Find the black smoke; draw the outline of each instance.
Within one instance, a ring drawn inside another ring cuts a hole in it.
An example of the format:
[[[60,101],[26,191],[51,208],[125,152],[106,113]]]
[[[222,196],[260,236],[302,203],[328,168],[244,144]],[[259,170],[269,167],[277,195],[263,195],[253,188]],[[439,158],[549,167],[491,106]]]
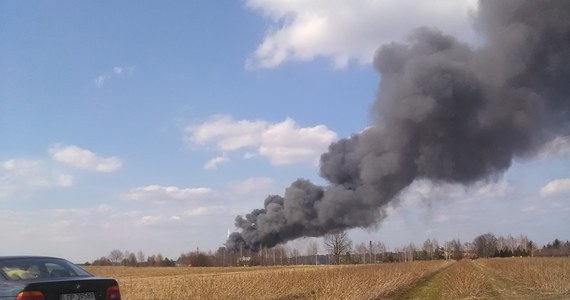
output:
[[[268,196],[262,208],[236,218],[236,226],[242,230],[232,234],[225,245],[231,249],[269,247],[304,236],[320,236],[332,231],[374,225],[384,219],[384,208],[415,180],[420,179],[465,184],[470,184],[501,174],[509,168],[514,158],[532,156],[542,144],[555,137],[569,134],[570,106],[570,1],[560,0],[489,0],[480,2],[474,25],[483,40],[479,46],[470,46],[433,28],[420,28],[413,32],[406,43],[392,43],[379,48],[374,59],[374,65],[382,77],[372,112],[373,121],[370,127],[357,134],[332,144],[320,159],[320,174],[331,184],[323,187],[301,179],[292,183],[283,196]]]

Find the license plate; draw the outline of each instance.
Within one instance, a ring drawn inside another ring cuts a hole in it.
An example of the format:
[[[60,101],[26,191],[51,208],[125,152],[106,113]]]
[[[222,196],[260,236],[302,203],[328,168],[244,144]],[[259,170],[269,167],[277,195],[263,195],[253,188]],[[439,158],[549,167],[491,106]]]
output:
[[[96,300],[94,292],[87,292],[83,293],[79,293],[65,294],[61,294],[60,296],[60,300]]]

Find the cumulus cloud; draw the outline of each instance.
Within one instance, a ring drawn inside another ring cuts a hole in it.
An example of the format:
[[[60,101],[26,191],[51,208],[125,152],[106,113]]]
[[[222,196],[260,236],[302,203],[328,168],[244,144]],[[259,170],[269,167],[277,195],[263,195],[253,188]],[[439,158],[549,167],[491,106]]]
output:
[[[433,200],[441,200],[460,199],[460,197],[464,195],[464,190],[456,185],[450,184],[437,184],[432,182],[428,180],[418,180],[413,183],[400,195],[400,199],[404,201],[419,202],[429,202]]]
[[[82,217],[86,216],[90,214],[90,212],[88,209],[72,208],[59,208],[55,209],[50,209],[46,210],[46,213],[50,216],[56,218],[63,218],[78,217]]]
[[[427,180],[418,180],[413,183],[401,194],[400,198],[405,201],[420,202],[429,203],[434,200],[443,201],[471,202],[475,200],[488,199],[504,199],[514,192],[513,186],[508,182],[504,180],[496,182],[481,182],[468,187],[458,184],[440,183]]]
[[[532,205],[525,207],[520,210],[523,213],[530,213],[538,211],[540,209],[538,205]]]
[[[501,181],[494,183],[486,183],[481,186],[477,189],[476,195],[486,197],[504,197],[510,194],[514,191],[512,185],[505,181]]]
[[[540,193],[542,197],[547,197],[562,194],[566,194],[570,193],[570,178],[565,178],[563,179],[558,179],[551,181],[541,188]]]
[[[41,162],[29,160],[17,160],[13,159],[5,161],[1,164],[1,168],[5,171],[7,171],[12,172],[18,174],[22,174],[35,173],[38,168]]]
[[[236,195],[243,195],[262,194],[269,195],[274,188],[275,190],[275,182],[273,179],[265,177],[259,177],[257,178],[249,178],[238,182],[234,182],[229,184],[229,192]]]
[[[107,81],[116,78],[123,76],[127,74],[131,74],[134,72],[135,66],[124,67],[116,66],[111,69],[111,70],[107,71],[102,74],[99,75],[92,81],[95,86],[99,88],[103,87]]]
[[[219,165],[223,164],[229,161],[229,157],[227,155],[223,155],[214,158],[210,160],[205,164],[203,168],[206,170],[212,170],[217,169]]]
[[[49,150],[53,160],[81,169],[100,172],[114,172],[120,169],[123,163],[118,157],[102,157],[89,150],[72,145],[68,146],[58,145],[53,145]]]
[[[142,226],[146,226],[155,225],[162,221],[162,217],[160,216],[147,215],[142,217],[136,221],[136,225]]]
[[[171,186],[150,185],[148,186],[134,188],[121,195],[121,198],[125,200],[135,200],[150,201],[158,203],[163,203],[175,201],[189,201],[200,200],[214,193],[213,190],[208,188],[182,188]]]
[[[96,210],[100,213],[109,213],[114,211],[113,207],[107,204],[102,204],[98,206]]]
[[[318,163],[319,155],[324,152],[331,143],[337,139],[337,134],[323,125],[319,125],[312,127],[299,127],[294,120],[288,118],[278,123],[272,123],[262,120],[244,120],[236,121],[231,116],[215,116],[200,125],[185,127],[185,140],[191,145],[214,145],[218,150],[227,151],[235,151],[241,149],[255,149],[257,153],[269,159],[273,165],[283,165],[304,162]],[[250,158],[254,155],[248,151],[244,157]]]
[[[188,126],[186,129],[186,138],[188,142],[198,145],[204,145],[212,142],[218,149],[226,151],[231,151],[247,147],[255,147],[261,143],[261,134],[269,126],[268,122],[261,120],[252,120],[254,121],[245,120],[235,121],[232,117],[225,115],[216,115],[206,122],[197,126]]]
[[[0,163],[0,199],[18,194],[27,195],[37,189],[41,189],[57,187],[69,187],[74,185],[75,181],[72,175],[62,173],[57,170],[50,167],[40,160],[10,159]]]
[[[202,206],[204,207],[199,207],[192,209],[189,210],[185,212],[185,215],[191,217],[197,217],[211,215],[225,210],[225,207],[221,206]]]
[[[539,158],[546,159],[551,157],[564,156],[570,155],[570,136],[559,136],[547,143],[540,149],[538,154]]]
[[[438,214],[433,218],[434,222],[439,223],[445,223],[449,221],[449,216],[445,214]]]
[[[259,148],[259,153],[264,156],[268,157],[273,164],[280,165],[292,164],[297,162],[306,161],[312,161],[316,164],[320,156],[337,137],[336,133],[330,131],[325,125],[318,125],[313,127],[299,128],[291,118],[268,127],[262,134],[262,143]]]
[[[288,60],[311,60],[317,57],[325,57],[331,59],[336,67],[343,67],[352,60],[362,63],[371,63],[374,53],[380,45],[400,39],[408,34],[411,30],[420,26],[437,27],[456,36],[473,36],[470,14],[477,9],[477,0],[434,0],[430,1],[414,0],[401,0],[397,1],[385,0],[309,0],[301,1],[279,0],[247,0],[246,7],[259,12],[270,21],[271,26],[263,40],[247,62],[247,66],[252,67],[273,68]]]
[[[18,215],[13,211],[9,210],[0,210],[0,219],[4,219],[13,218]]]
[[[61,174],[57,176],[57,184],[60,186],[65,187],[69,187],[74,185],[75,183],[75,178],[71,175],[65,174]]]
[[[257,154],[250,152],[246,152],[243,157],[245,160],[246,158],[246,160],[255,158],[257,155]]]

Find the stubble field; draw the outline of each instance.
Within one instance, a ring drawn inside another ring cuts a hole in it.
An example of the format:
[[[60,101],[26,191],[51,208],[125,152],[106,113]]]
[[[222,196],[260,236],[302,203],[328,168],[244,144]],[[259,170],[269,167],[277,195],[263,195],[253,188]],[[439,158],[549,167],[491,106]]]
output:
[[[570,258],[510,258],[508,259],[488,259],[453,261],[418,261],[414,262],[366,265],[326,266],[250,267],[204,268],[175,267],[171,268],[133,267],[86,267],[87,270],[96,275],[116,278],[120,283],[123,300],[198,299],[570,299]]]

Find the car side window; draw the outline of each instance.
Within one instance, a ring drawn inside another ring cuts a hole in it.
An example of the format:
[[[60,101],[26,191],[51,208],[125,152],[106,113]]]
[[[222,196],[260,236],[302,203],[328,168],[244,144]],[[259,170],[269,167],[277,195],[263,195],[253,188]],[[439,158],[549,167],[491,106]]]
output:
[[[40,278],[55,278],[78,277],[90,277],[92,275],[79,267],[72,264],[64,260],[45,258],[24,258],[8,261],[0,261],[0,278],[5,278],[11,281],[30,280],[34,280]]]
[[[13,265],[9,266],[3,266],[2,268],[2,272],[11,280],[23,280],[35,278],[33,272],[29,271],[27,267],[28,266],[24,266]]]
[[[61,265],[54,263],[46,263],[45,265],[47,270],[50,275],[50,277],[65,277],[76,276],[66,268]]]
[[[37,278],[41,277],[42,273],[39,266],[37,265],[30,265],[27,270],[29,274],[30,274],[32,278]]]

